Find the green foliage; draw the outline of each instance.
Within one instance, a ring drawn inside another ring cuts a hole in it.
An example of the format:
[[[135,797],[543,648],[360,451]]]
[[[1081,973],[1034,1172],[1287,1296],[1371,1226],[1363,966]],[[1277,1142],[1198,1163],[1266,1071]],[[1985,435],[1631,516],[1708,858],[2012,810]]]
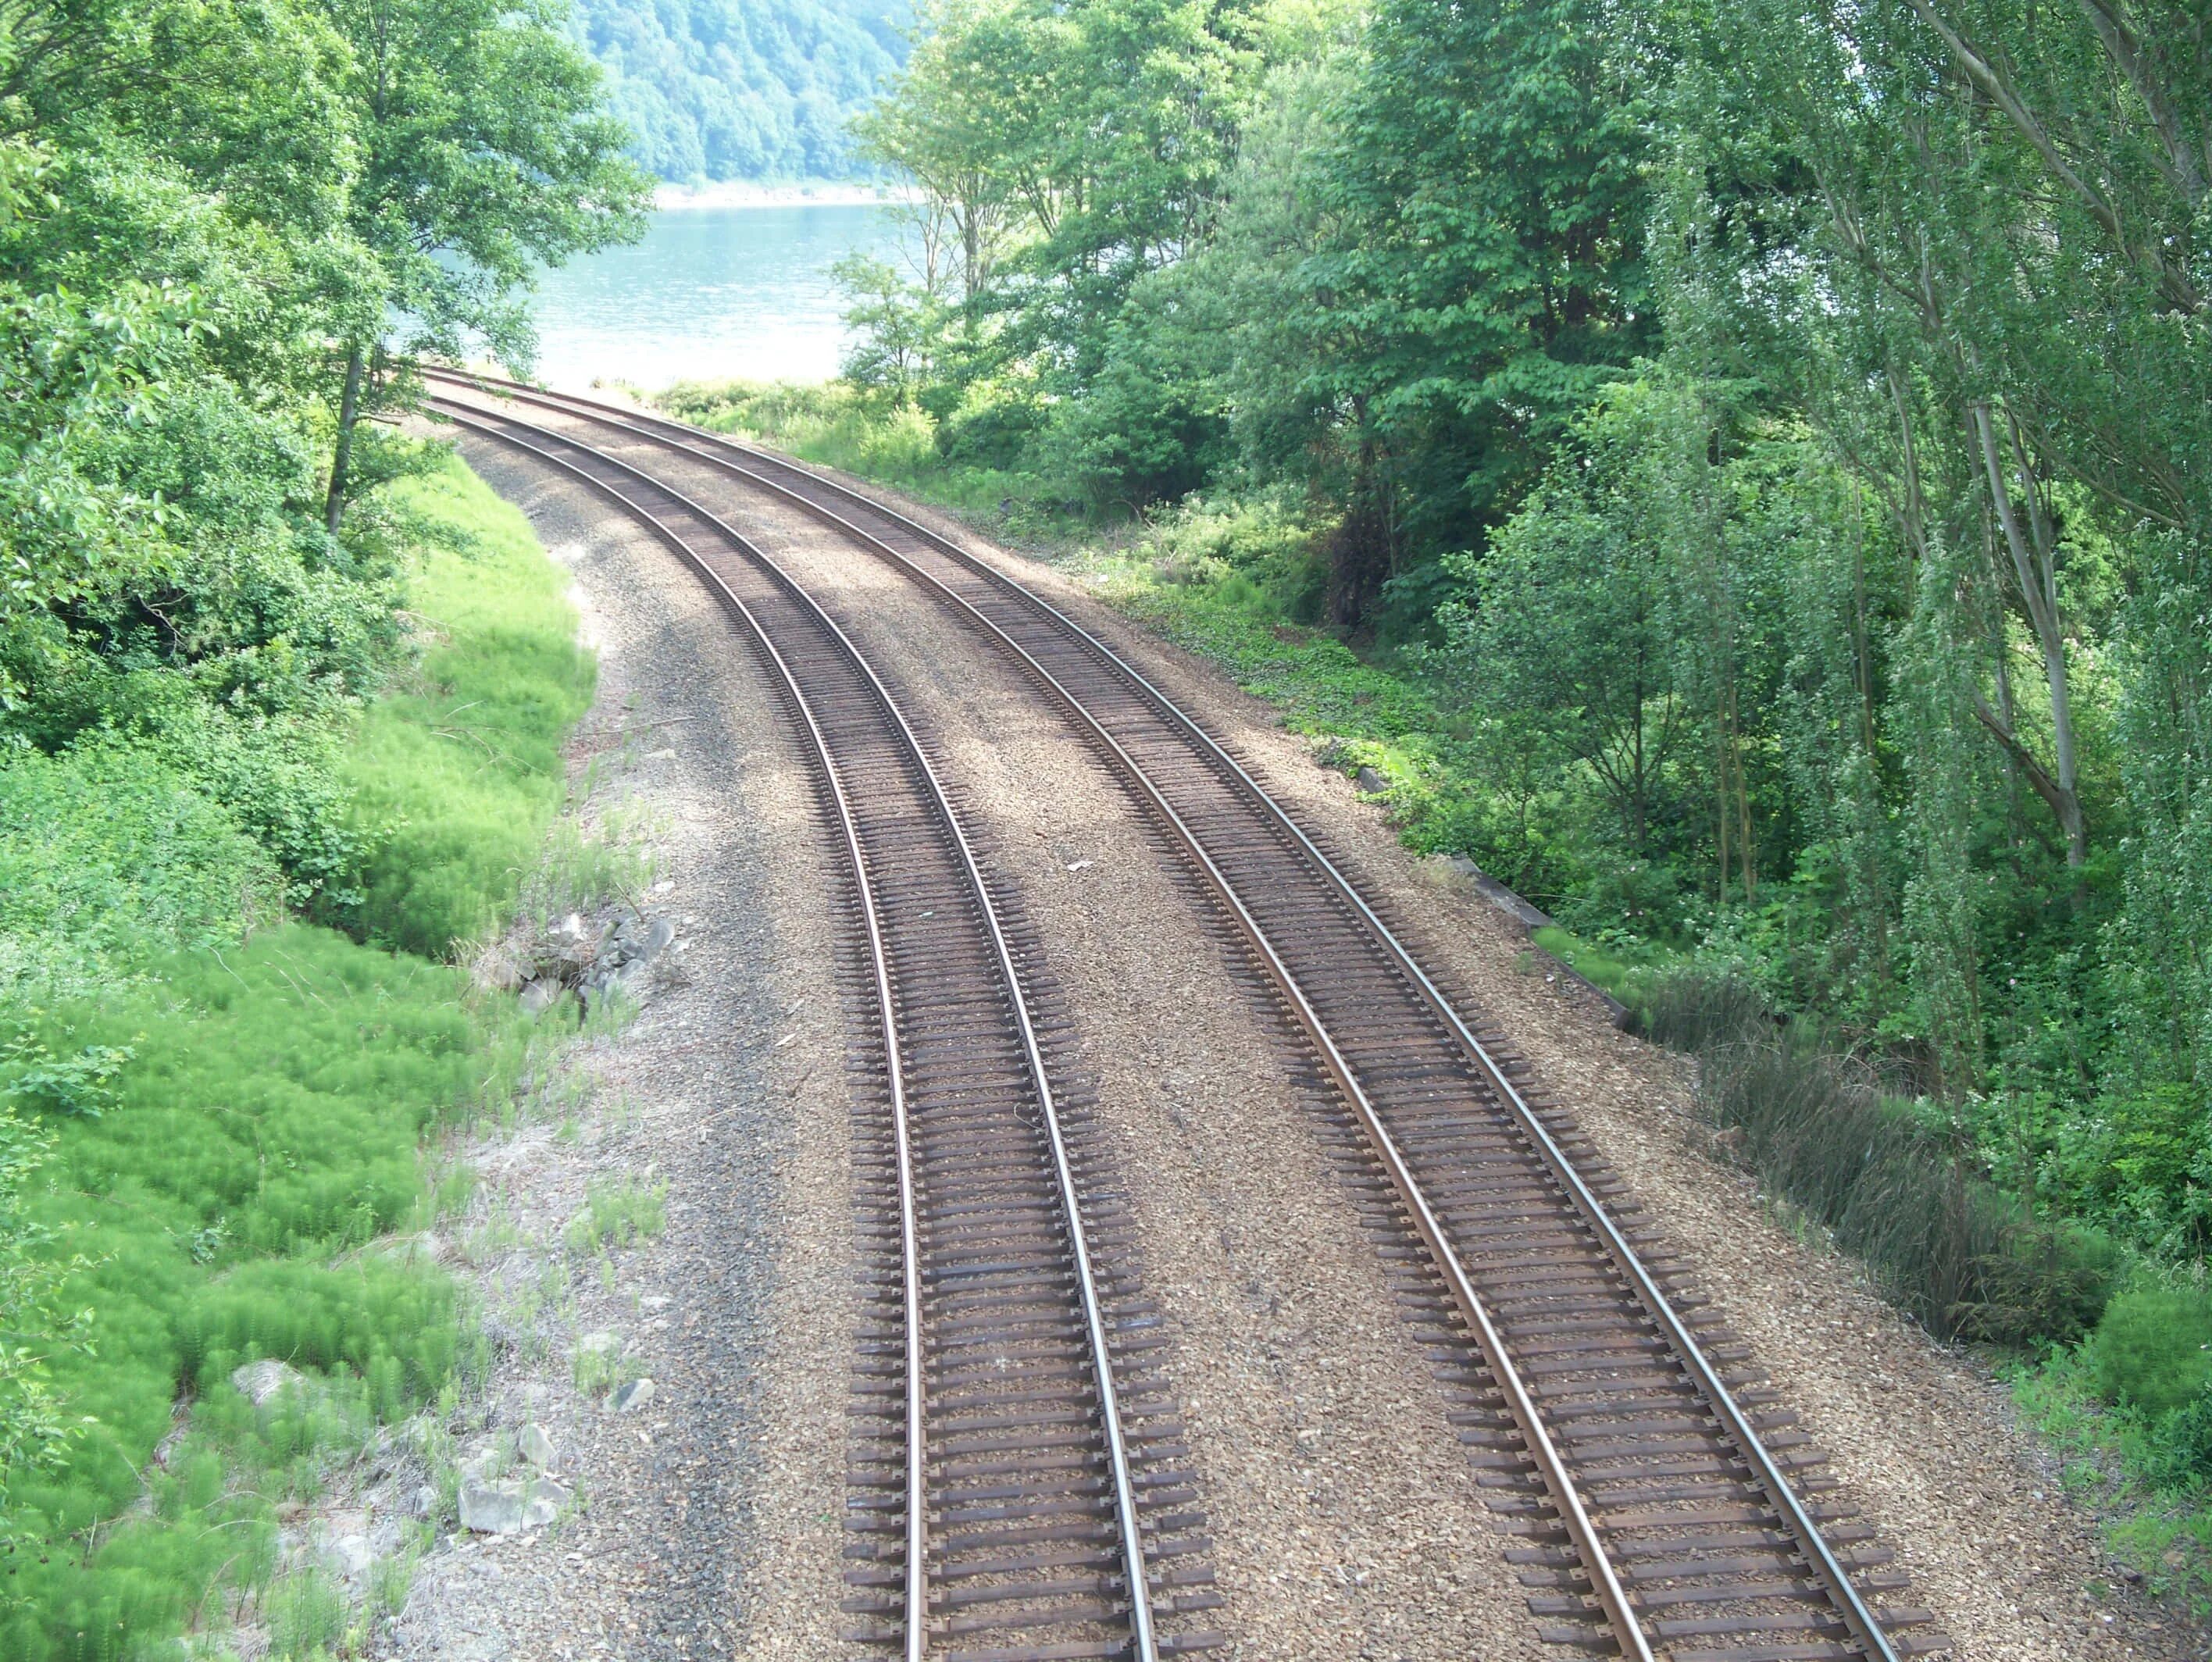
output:
[[[774,3],[676,5],[666,0],[587,0],[576,7],[571,31],[606,73],[609,106],[635,134],[631,153],[641,164],[665,180],[843,179],[857,167],[847,126],[906,55],[908,8],[898,0],[775,0]]]
[[[245,923],[270,915],[281,896],[282,884],[269,853],[244,834],[234,819],[145,747],[110,744],[81,749],[57,760],[24,750],[0,763],[0,1004],[20,1009],[22,1000],[82,994],[134,975],[148,957],[182,947],[234,942]]]
[[[665,1228],[666,1186],[664,1182],[642,1183],[632,1177],[593,1182],[588,1189],[586,1209],[569,1222],[564,1237],[572,1252],[595,1253],[610,1246],[627,1246],[659,1236]]]
[[[554,28],[561,12],[548,6],[510,7],[496,0],[319,0],[325,15],[350,51],[341,85],[360,147],[360,172],[348,195],[346,227],[374,259],[381,286],[374,304],[343,320],[343,367],[337,387],[333,456],[324,500],[325,525],[335,537],[351,496],[382,481],[375,434],[356,465],[360,418],[380,409],[411,407],[418,390],[410,372],[413,354],[433,351],[450,358],[483,349],[512,368],[527,369],[536,348],[526,300],[538,268],[640,235],[650,183],[621,153],[630,134],[601,106],[599,69]]]
[[[1034,476],[945,459],[939,442],[939,423],[924,410],[885,405],[847,384],[678,383],[656,396],[657,403],[673,416],[744,439],[772,444],[805,459],[910,488],[948,506],[983,513],[1042,494],[1046,487]]]
[[[2203,1394],[2212,1378],[2212,1303],[2199,1288],[2153,1286],[2124,1291],[2111,1301],[2088,1349],[2099,1391],[2109,1400],[2157,1419],[2183,1409]]]
[[[37,1189],[18,1202],[59,1277],[53,1307],[88,1310],[89,1348],[52,1356],[42,1386],[88,1422],[64,1466],[40,1468],[19,1457],[8,1477],[10,1523],[40,1544],[35,1566],[22,1556],[3,1619],[9,1655],[74,1655],[72,1633],[103,1629],[143,1642],[193,1619],[214,1586],[254,1586],[270,1573],[271,1507],[285,1495],[313,1492],[322,1459],[429,1401],[475,1356],[452,1283],[432,1265],[368,1244],[412,1218],[423,1191],[418,1150],[425,1132],[504,1093],[523,1065],[528,1024],[509,1008],[471,1010],[461,972],[356,945],[328,931],[295,926],[264,931],[240,947],[191,950],[151,967],[143,987],[93,1001],[57,1002],[13,1028],[14,1053],[122,1058],[102,1082],[103,1112],[95,1118],[36,1102],[47,1146]],[[304,1369],[309,1384],[257,1410],[228,1383],[233,1368],[265,1357]],[[187,1433],[161,1471],[148,1458],[171,1429],[180,1391],[194,1404]],[[127,1511],[151,1483],[152,1510],[88,1534]]]
[[[1871,1268],[1889,1296],[1938,1334],[2010,1342],[2072,1341],[2096,1322],[2112,1283],[2113,1253],[2094,1234],[2039,1221],[1990,1183],[1921,1105],[1893,1096],[1866,1066],[1822,1051],[1805,1033],[1778,1028],[1754,997],[1727,979],[1694,972],[1660,978],[1643,990],[1644,1029],[1673,1043],[1695,1040],[1700,1105],[1767,1184]]]
[[[456,463],[439,477],[395,485],[395,501],[419,537],[422,552],[407,582],[407,597],[424,640],[415,673],[369,707],[346,755],[343,773],[353,790],[353,821],[374,846],[361,878],[362,901],[348,915],[368,937],[430,955],[444,955],[510,915],[567,788],[562,741],[589,702],[595,674],[590,655],[577,647],[564,575],[547,560],[521,515]]]

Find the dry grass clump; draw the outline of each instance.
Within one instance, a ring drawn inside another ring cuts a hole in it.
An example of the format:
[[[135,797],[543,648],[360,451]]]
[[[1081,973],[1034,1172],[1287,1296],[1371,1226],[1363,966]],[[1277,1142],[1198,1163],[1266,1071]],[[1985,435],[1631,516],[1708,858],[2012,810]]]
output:
[[[1698,1058],[1698,1104],[1740,1159],[1871,1271],[1885,1294],[1937,1335],[2016,1344],[2075,1338],[2094,1324],[2112,1287],[2115,1255],[2088,1233],[2036,1217],[2023,1202],[1994,1186],[1930,1104],[1899,1095],[1865,1058],[1826,1050],[1803,1028],[1778,1024],[1749,989],[1732,980],[1680,974],[1647,986],[1638,1022],[1646,1034]]]

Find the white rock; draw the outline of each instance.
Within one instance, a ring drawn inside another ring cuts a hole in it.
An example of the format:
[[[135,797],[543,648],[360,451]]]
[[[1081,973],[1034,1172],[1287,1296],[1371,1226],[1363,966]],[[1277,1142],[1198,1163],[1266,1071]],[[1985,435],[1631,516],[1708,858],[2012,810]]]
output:
[[[358,1582],[367,1575],[374,1561],[375,1555],[368,1539],[363,1535],[349,1534],[329,1543],[324,1550],[325,1559],[331,1568],[348,1580]]]
[[[307,1377],[287,1363],[271,1359],[265,1359],[240,1366],[231,1373],[230,1382],[257,1407],[262,1406],[290,1387],[307,1386]]]
[[[550,1435],[541,1425],[533,1422],[526,1426],[520,1433],[518,1443],[519,1451],[525,1459],[542,1470],[550,1471],[558,1464],[556,1449]]]
[[[523,1485],[516,1481],[490,1482],[471,1480],[462,1483],[458,1501],[462,1527],[478,1533],[501,1534],[514,1533],[525,1526],[525,1499]]]
[[[582,1355],[619,1354],[623,1343],[620,1335],[610,1330],[596,1330],[581,1336],[577,1344],[578,1353]]]
[[[641,1407],[652,1398],[655,1389],[653,1381],[648,1377],[641,1377],[626,1382],[615,1392],[611,1399],[611,1405],[616,1412],[630,1412]]]
[[[524,1491],[522,1525],[524,1528],[541,1528],[556,1521],[561,1512],[573,1498],[573,1491],[564,1485],[549,1478],[538,1478],[530,1481]]]

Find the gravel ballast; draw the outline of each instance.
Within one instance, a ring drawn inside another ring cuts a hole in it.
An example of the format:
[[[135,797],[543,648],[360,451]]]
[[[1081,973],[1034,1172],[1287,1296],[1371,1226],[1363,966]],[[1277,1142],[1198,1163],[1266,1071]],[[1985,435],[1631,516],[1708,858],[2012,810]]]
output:
[[[853,1242],[847,1180],[848,1099],[829,919],[819,902],[829,879],[807,773],[763,676],[726,616],[667,550],[577,488],[489,445],[471,442],[468,458],[499,491],[524,507],[551,552],[572,570],[588,641],[599,652],[601,688],[575,746],[579,769],[596,753],[616,777],[602,788],[658,857],[653,907],[678,924],[674,982],[651,990],[627,1028],[572,1052],[566,1069],[593,1097],[570,1134],[542,1124],[473,1151],[481,1186],[472,1224],[495,1248],[474,1272],[502,1350],[480,1441],[514,1440],[529,1423],[547,1430],[580,1503],[555,1526],[504,1536],[454,1536],[424,1559],[398,1628],[401,1655],[459,1659],[823,1657],[835,1654]],[[595,1262],[569,1264],[566,1294],[529,1320],[515,1305],[538,1282],[593,1181],[665,1181],[668,1222],[664,1238],[611,1256],[612,1284]],[[611,1335],[620,1377],[653,1381],[625,1410],[577,1391],[574,1354]]]

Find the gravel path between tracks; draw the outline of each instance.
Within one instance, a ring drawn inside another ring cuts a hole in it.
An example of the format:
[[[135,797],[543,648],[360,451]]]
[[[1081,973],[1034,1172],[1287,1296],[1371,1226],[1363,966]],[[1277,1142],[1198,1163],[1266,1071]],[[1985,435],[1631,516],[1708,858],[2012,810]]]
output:
[[[853,1253],[843,1034],[834,983],[825,846],[813,817],[811,784],[764,677],[730,621],[674,555],[574,485],[473,440],[465,452],[495,488],[526,508],[549,549],[568,567],[600,666],[599,696],[580,731],[577,767],[595,749],[617,762],[610,794],[641,825],[668,889],[650,903],[679,924],[684,974],[616,1035],[580,1046],[565,1065],[596,1100],[568,1137],[544,1124],[477,1149],[476,1280],[495,1331],[508,1339],[492,1379],[489,1423],[460,1447],[543,1424],[581,1500],[574,1515],[541,1532],[451,1538],[424,1558],[398,1629],[398,1654],[467,1662],[557,1662],[568,1658],[823,1658],[836,1655]],[[562,1230],[592,1183],[630,1178],[667,1182],[666,1234],[600,1265],[574,1261],[565,1292],[545,1295]],[[580,1337],[617,1334],[624,1372],[654,1381],[645,1403],[621,1414],[576,1390],[572,1360]]]
[[[2004,1386],[1971,1355],[1945,1350],[1881,1301],[1847,1259],[1795,1236],[1765,1204],[1753,1179],[1709,1156],[1682,1060],[1615,1031],[1598,1000],[1530,953],[1523,931],[1445,865],[1402,848],[1382,815],[1256,699],[1095,601],[1068,575],[988,543],[948,516],[871,491],[987,557],[1068,610],[1229,742],[1284,804],[1349,855],[1362,887],[1413,922],[1408,945],[1510,1036],[1561,1101],[1576,1107],[1595,1143],[1701,1273],[1701,1284],[1741,1331],[1913,1580],[1909,1601],[1931,1607],[1964,1657],[1977,1662],[2200,1658],[2210,1653],[2201,1626],[2131,1590],[2100,1544],[2094,1517],[2063,1498],[2056,1458],[2021,1421]],[[1196,1028],[1195,1079],[1218,1072],[1188,992],[1189,958],[1168,939],[1150,967],[1170,989],[1148,1016],[1156,1048]],[[1079,774],[1103,775],[1048,739],[1025,738],[1020,786],[1030,801],[1079,800]],[[1171,925],[1167,907],[1091,909],[1097,936],[1118,926],[1140,931],[1124,960],[1143,975],[1142,931]],[[949,643],[930,636],[931,676],[955,688],[982,679]],[[850,581],[880,585],[865,555],[842,557]],[[758,499],[741,524],[771,523],[780,511]],[[1516,1610],[1519,1629],[1492,1629],[1485,1655],[1529,1622]],[[1011,709],[993,737],[1030,731]],[[1323,1350],[1343,1341],[1324,1327],[1314,1341]]]
[[[1115,1174],[1138,1216],[1146,1288],[1175,1319],[1177,1341],[1165,1364],[1182,1398],[1225,1607],[1206,1619],[1232,1639],[1225,1658],[1435,1662],[1540,1657],[1521,1589],[1501,1558],[1437,1385],[1399,1325],[1389,1287],[1313,1124],[1328,1108],[1285,1079],[1281,1054],[1227,973],[1231,961],[1173,880],[1122,792],[1070,744],[1058,719],[1006,664],[987,656],[892,572],[865,562],[795,511],[763,506],[745,514],[744,529],[817,593],[850,601],[851,630],[909,711],[933,725],[966,815],[994,844],[994,867],[1013,879],[1081,1034]]]

